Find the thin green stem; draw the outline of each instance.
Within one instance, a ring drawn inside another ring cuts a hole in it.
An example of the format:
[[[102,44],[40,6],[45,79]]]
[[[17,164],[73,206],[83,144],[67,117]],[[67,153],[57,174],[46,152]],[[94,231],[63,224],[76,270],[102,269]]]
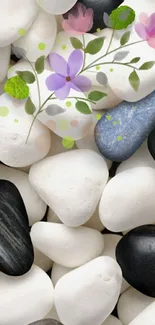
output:
[[[123,46],[121,46],[115,49],[110,51],[106,54],[106,53],[102,56],[95,60],[90,64],[87,66],[82,70],[81,70],[80,74],[85,71],[95,66],[97,66],[93,64],[99,61],[99,60],[111,54],[112,53],[116,52],[118,50],[123,48],[123,49],[129,46],[137,44],[143,42],[145,42],[145,40],[140,40],[142,41],[133,42],[129,44],[127,44]],[[99,66],[99,63],[98,64]]]
[[[110,49],[114,35],[115,31],[113,29],[110,41],[106,52],[105,55],[107,55]]]
[[[39,99],[39,110],[41,106],[41,102],[40,87],[38,78],[35,68],[33,66],[33,65],[25,55],[25,58],[28,62],[33,70],[33,72],[34,72],[37,84],[38,95]]]
[[[42,110],[42,109],[47,102],[51,99],[57,99],[55,98],[57,97],[53,98],[52,97],[54,93],[53,91],[53,93],[49,95],[49,96],[43,103],[40,108],[40,113]]]
[[[93,101],[85,98],[79,97],[67,97],[67,99],[73,99],[86,101],[91,103],[95,104],[97,103]],[[49,100],[53,100],[58,98],[54,97],[52,97],[51,99],[50,95],[46,100],[42,106],[43,109],[44,104]],[[41,111],[41,112],[45,110],[44,109],[42,110]]]
[[[138,70],[139,72],[139,68],[137,68],[133,66],[130,64],[118,62],[113,61],[115,62],[107,62],[99,63],[99,65],[105,65],[110,64],[121,65],[129,67],[135,69],[133,70]],[[97,66],[95,65],[91,66],[93,67]]]
[[[27,144],[31,131],[35,121],[39,113],[37,113],[34,118],[32,122],[26,139],[26,144]]]

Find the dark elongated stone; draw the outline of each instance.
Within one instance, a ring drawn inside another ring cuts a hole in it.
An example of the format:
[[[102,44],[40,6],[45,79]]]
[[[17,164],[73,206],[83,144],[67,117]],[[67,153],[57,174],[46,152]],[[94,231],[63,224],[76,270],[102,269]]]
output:
[[[130,285],[144,294],[155,298],[155,225],[145,225],[136,228],[132,230],[123,237],[118,244],[116,248],[116,258],[122,270],[124,277]]]
[[[155,129],[153,129],[148,138],[148,148],[150,152],[150,153],[155,161]]]
[[[39,320],[28,325],[61,325],[63,324],[58,321],[54,319],[41,319],[43,320]]]
[[[112,11],[118,7],[123,1],[124,0],[79,0],[77,3],[79,2],[84,4],[87,8],[92,8],[94,12],[94,21],[92,30],[89,32],[96,32],[98,28],[102,30],[103,29],[106,27],[107,27],[104,22],[103,18],[103,14],[106,13],[109,15]]]
[[[29,233],[29,225],[27,213],[21,196],[18,190],[14,184],[8,181],[4,180],[0,180],[0,271],[8,275],[19,276],[24,274],[29,271],[33,263],[34,257],[33,248]]]

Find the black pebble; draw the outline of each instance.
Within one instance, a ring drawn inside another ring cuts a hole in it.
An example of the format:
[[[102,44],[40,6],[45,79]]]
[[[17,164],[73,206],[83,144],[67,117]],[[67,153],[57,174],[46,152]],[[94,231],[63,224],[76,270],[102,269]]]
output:
[[[0,180],[0,271],[8,275],[15,276],[19,276],[24,274],[29,271],[33,263],[34,255],[33,248],[29,233],[29,225],[27,213],[21,196],[18,190],[14,184],[8,181],[4,180]]]
[[[126,279],[129,284],[142,293],[151,297],[155,297],[155,225],[145,225],[136,228],[132,230],[123,237],[118,244],[116,250],[116,258],[121,268],[123,273],[123,277]]]
[[[43,320],[39,320],[28,325],[61,325],[63,324],[58,321],[54,319],[41,319]]]
[[[153,130],[150,134],[148,138],[148,148],[150,152],[150,153],[155,161],[155,129],[153,129]]]
[[[90,31],[91,33],[96,32],[99,27],[101,30],[107,27],[104,22],[103,19],[103,14],[106,13],[109,15],[112,11],[118,7],[123,1],[124,0],[80,0],[76,2],[78,3],[79,2],[83,4],[88,8],[92,8],[94,12],[94,22],[92,30]]]

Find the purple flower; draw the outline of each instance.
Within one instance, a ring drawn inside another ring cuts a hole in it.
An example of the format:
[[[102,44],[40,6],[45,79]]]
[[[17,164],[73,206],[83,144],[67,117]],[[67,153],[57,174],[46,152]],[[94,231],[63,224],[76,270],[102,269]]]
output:
[[[77,75],[82,67],[83,63],[83,55],[82,51],[78,50],[74,50],[70,55],[67,63],[66,61],[63,57],[56,53],[51,53],[49,56],[49,63],[51,67],[54,71],[55,73],[50,75],[46,80],[46,85],[49,91],[55,91],[55,95],[58,99],[63,100],[69,95],[71,89],[73,89],[79,92],[87,92],[90,90],[91,86],[91,81],[86,77],[81,75]]]
[[[146,40],[149,46],[153,48],[155,48],[155,13],[154,13],[149,16],[147,14],[143,13],[141,13],[140,18],[140,22],[136,24],[135,25],[135,30],[138,35],[141,39]]]

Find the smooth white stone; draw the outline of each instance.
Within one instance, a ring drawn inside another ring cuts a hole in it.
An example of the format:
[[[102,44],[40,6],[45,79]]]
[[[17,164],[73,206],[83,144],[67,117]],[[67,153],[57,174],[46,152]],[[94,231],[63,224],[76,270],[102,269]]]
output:
[[[71,267],[76,267],[82,265],[98,256],[102,253],[104,246],[104,239],[102,235],[99,231],[85,227],[71,228],[66,226],[62,224],[55,223],[41,222],[37,222],[31,229],[31,237],[33,245],[40,251],[47,256],[53,261],[64,266]]]
[[[31,66],[28,61],[27,61],[24,59],[20,59],[18,62],[13,65],[8,69],[7,78],[9,79],[14,76],[17,75],[17,71],[28,71],[33,72],[33,71],[32,67],[33,65],[33,69],[35,67],[35,63],[31,62],[32,66]],[[46,70],[50,70],[51,71],[48,61],[47,57],[44,62],[45,62],[45,68]]]
[[[21,36],[20,32],[23,28],[26,32],[29,29],[37,13],[37,6],[35,0],[6,0],[8,1],[3,1],[3,3],[1,3],[0,18],[1,23],[0,28],[0,47],[3,47],[11,44],[12,43]]]
[[[76,140],[75,142],[78,149],[90,149],[100,154],[100,153],[97,146],[95,142],[94,134],[94,130],[97,123],[97,119],[96,117],[98,114],[93,111],[93,123],[87,135],[83,138],[79,140]],[[112,165],[112,161],[109,160],[104,157],[105,160],[107,164],[108,168],[109,169],[110,169]],[[104,111],[101,111],[99,114],[103,117]]]
[[[148,167],[138,167],[136,168],[132,168],[120,173],[110,180],[110,181],[105,188],[102,195],[99,208],[99,213],[101,220],[106,228],[112,231],[118,232],[123,231],[137,227],[146,224],[155,222],[155,202],[154,198],[155,194],[155,189],[154,185],[155,181],[155,169]]]
[[[46,256],[36,248],[34,246],[34,264],[41,268],[42,269],[46,272],[50,270],[52,268],[53,262]]]
[[[79,226],[88,221],[95,211],[100,199],[103,190],[108,180],[108,171],[106,163],[102,157],[94,151],[88,150],[73,150],[73,151],[64,153],[51,157],[46,158],[40,162],[32,166],[30,170],[29,178],[32,185],[39,195],[56,214],[65,225],[75,227]]]
[[[51,147],[49,152],[47,156],[49,157],[52,156],[65,152],[70,151],[74,149],[76,149],[76,145],[72,146],[74,147],[70,149],[65,148],[62,143],[62,138],[57,135],[53,132],[51,132]]]
[[[56,20],[54,16],[49,14],[42,11],[39,11],[39,12],[31,27],[27,33],[26,34],[26,35],[20,38],[13,43],[13,45],[15,48],[16,53],[22,56],[23,50],[24,50],[25,55],[30,61],[34,62],[40,57],[44,55],[46,58],[52,50],[55,41],[57,30],[57,25]],[[40,44],[44,44],[45,48],[40,50],[39,47]]]
[[[0,302],[0,323],[6,325],[26,325],[32,322],[45,317],[52,307],[54,302],[54,292],[52,283],[50,279],[46,273],[38,267],[34,265],[28,273],[22,276],[13,277],[0,273],[0,294],[2,298]]]
[[[43,10],[51,14],[53,14],[57,15],[62,14],[66,12],[72,8],[76,2],[76,0],[51,0],[36,0],[38,4]]]
[[[105,234],[103,235],[104,239],[104,249],[102,253],[103,256],[108,256],[114,259],[116,259],[116,254],[115,256],[116,248],[116,247],[119,241],[121,240],[122,236],[113,234]],[[122,283],[121,293],[128,289],[130,285],[129,285],[125,279],[124,280],[123,278]]]
[[[151,302],[153,303],[151,304],[138,315],[133,321],[128,324],[133,325],[144,325],[148,324],[150,325],[154,325],[154,321],[155,307],[155,302]]]
[[[99,257],[86,264],[70,272],[62,277],[57,283],[55,289],[55,304],[57,312],[61,322],[65,325],[100,325],[110,314],[114,308],[120,292],[122,279],[121,269],[114,259],[107,257]]]
[[[46,315],[45,319],[51,318],[56,320],[59,321],[60,321],[55,307],[54,305],[50,312]]]
[[[145,166],[155,168],[155,162],[148,149],[147,142],[147,141],[142,144],[142,145],[135,153],[135,154],[128,159],[122,162],[118,167],[116,173],[117,174],[128,169],[138,167]]]
[[[29,222],[30,226],[36,222],[41,220],[44,216],[46,211],[47,206],[46,205],[34,190],[31,185],[28,178],[28,174],[16,169],[10,168],[1,164],[0,167],[0,179],[4,179],[12,182],[18,189],[21,195],[25,205],[29,220]]]
[[[30,165],[43,158],[47,155],[50,148],[51,143],[51,139],[49,130],[37,120],[35,122],[33,125],[28,142],[26,144],[26,140],[33,120],[33,117],[25,113],[24,104],[25,106],[25,101],[15,100],[5,94],[0,96],[0,108],[5,106],[8,110],[8,116],[0,116],[0,149],[1,147],[0,155],[0,159],[3,163],[12,167],[22,167]]]
[[[11,51],[11,47],[10,45],[2,48],[0,48],[0,67],[1,65],[0,74],[0,83],[2,83],[6,77],[7,76],[7,72],[9,67],[10,59]]]
[[[119,319],[121,320],[124,325],[127,325],[135,319],[139,314],[145,310],[155,299],[145,295],[135,289],[131,287],[121,295],[119,300],[118,303],[117,308]]]
[[[66,267],[56,263],[54,263],[52,268],[51,275],[51,279],[54,286],[56,285],[56,284],[62,276],[63,276],[74,269],[75,268],[72,268]]]
[[[111,315],[100,325],[122,325],[121,321],[117,318],[112,315]]]

